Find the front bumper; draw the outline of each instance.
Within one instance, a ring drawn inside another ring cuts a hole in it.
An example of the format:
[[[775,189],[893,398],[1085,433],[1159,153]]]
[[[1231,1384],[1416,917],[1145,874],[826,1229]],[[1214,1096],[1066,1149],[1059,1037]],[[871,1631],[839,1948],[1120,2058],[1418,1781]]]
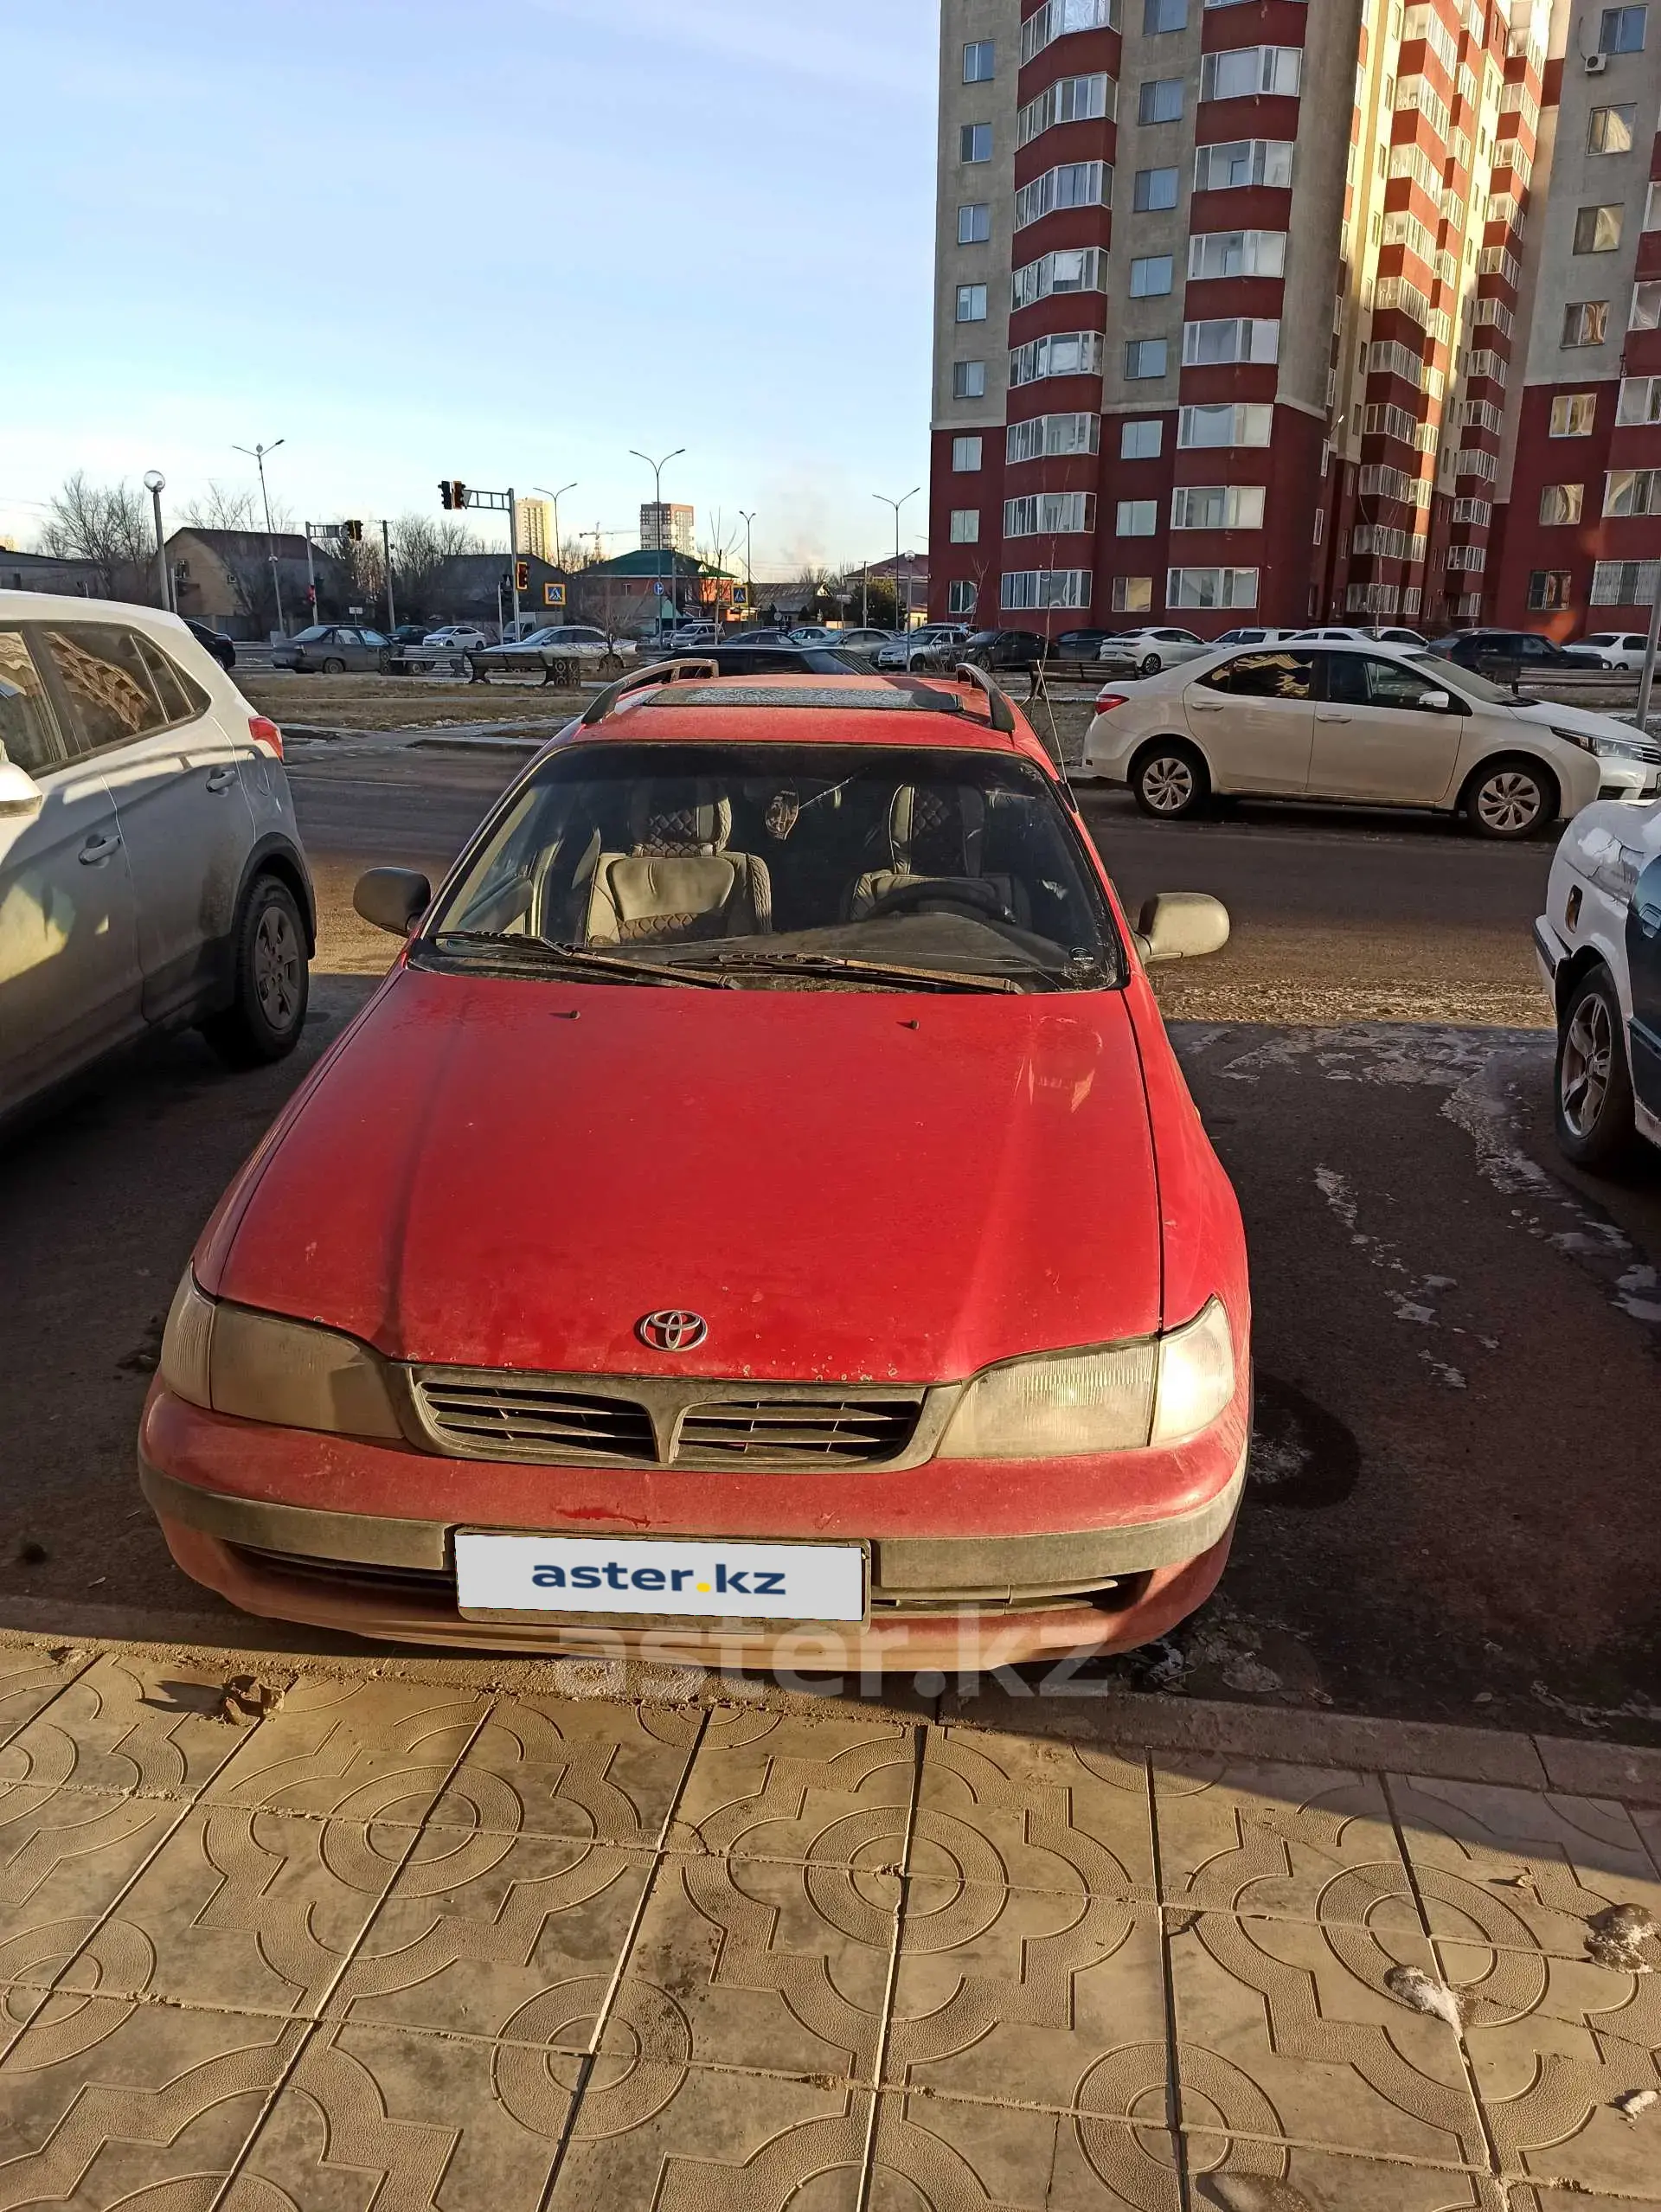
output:
[[[1600,756],[1598,762],[1599,780],[1598,800],[1632,804],[1645,804],[1661,792],[1661,768],[1652,763],[1623,760],[1615,756]]]
[[[1010,1524],[1009,1501],[943,1496],[904,1533],[882,1534],[881,1486],[856,1478],[837,1484],[833,1515],[815,1481],[748,1478],[748,1534],[871,1542],[871,1617],[863,1625],[677,1619],[671,1617],[463,1616],[457,1604],[453,1540],[459,1528],[654,1536],[709,1533],[712,1512],[672,1514],[584,1507],[563,1471],[432,1459],[419,1452],[260,1427],[204,1412],[157,1388],[147,1407],[140,1448],[140,1482],[183,1571],[249,1613],[377,1638],[446,1645],[651,1657],[727,1667],[781,1666],[805,1671],[979,1670],[1058,1655],[1123,1651],[1163,1634],[1209,1596],[1224,1569],[1243,1488],[1247,1447],[1244,1419],[1227,1414],[1207,1438],[1173,1452],[1124,1456],[1165,1462],[1173,1510],[1158,1511],[1145,1495],[1135,1516],[1098,1526],[1054,1523],[1058,1512],[1082,1518],[1076,1493],[1031,1498]],[[377,1491],[417,1512],[367,1512],[317,1497],[365,1502]],[[736,1536],[735,1506],[714,1504],[721,1533]],[[910,1469],[901,1479],[911,1491],[926,1488],[927,1468]],[[399,1463],[392,1489],[374,1461]],[[703,1493],[728,1487],[700,1478]]]

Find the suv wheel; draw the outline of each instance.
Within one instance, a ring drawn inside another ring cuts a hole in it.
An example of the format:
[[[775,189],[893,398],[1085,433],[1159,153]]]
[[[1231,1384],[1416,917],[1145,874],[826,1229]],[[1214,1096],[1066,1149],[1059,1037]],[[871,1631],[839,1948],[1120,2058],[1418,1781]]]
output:
[[[1136,760],[1130,773],[1130,786],[1137,806],[1145,814],[1164,819],[1179,819],[1196,814],[1209,793],[1209,782],[1203,761],[1194,747],[1178,740],[1158,740],[1146,748]]]
[[[304,921],[293,893],[274,875],[257,877],[247,896],[233,934],[233,1002],[229,1008],[202,1024],[202,1034],[215,1051],[231,1068],[249,1068],[274,1061],[292,1052],[303,1029],[308,1003],[309,973]]]
[[[1633,1095],[1623,1037],[1623,1023],[1613,983],[1607,969],[1599,965],[1584,976],[1574,990],[1560,1020],[1555,1081],[1555,1120],[1559,1146],[1570,1160],[1590,1168],[1613,1164],[1630,1151],[1635,1143]]]
[[[1472,773],[1464,793],[1464,809],[1470,829],[1478,835],[1502,840],[1519,840],[1534,835],[1555,817],[1560,797],[1553,777],[1536,762],[1515,755],[1488,761]]]

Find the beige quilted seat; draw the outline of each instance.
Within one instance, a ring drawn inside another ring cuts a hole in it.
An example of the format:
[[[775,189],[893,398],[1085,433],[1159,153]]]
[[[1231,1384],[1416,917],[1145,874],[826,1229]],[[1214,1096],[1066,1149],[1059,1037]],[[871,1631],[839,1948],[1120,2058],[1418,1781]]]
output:
[[[702,940],[769,933],[772,926],[772,887],[767,868],[760,856],[727,850],[732,825],[731,803],[710,782],[655,779],[635,786],[631,801],[631,850],[600,854],[592,877],[585,929],[586,941],[597,945]]]
[[[906,883],[926,881],[939,883],[944,890],[952,882],[984,882],[995,888],[1005,908],[1021,923],[1029,919],[1023,888],[1007,875],[986,875],[983,869],[985,834],[985,798],[980,787],[969,784],[899,785],[894,794],[888,818],[889,867],[862,874],[854,886],[848,907],[850,920],[863,920],[884,894]]]

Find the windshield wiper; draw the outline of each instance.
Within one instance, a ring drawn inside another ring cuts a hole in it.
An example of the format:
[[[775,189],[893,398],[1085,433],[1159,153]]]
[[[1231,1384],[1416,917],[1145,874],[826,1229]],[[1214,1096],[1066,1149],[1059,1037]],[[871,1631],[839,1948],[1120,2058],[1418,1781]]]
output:
[[[698,971],[641,962],[625,956],[598,952],[587,947],[529,937],[510,936],[501,933],[459,930],[441,932],[430,941],[440,949],[454,944],[484,946],[515,957],[525,957],[534,961],[592,971],[626,981],[663,983],[697,988],[732,988],[731,979]]]
[[[830,953],[782,951],[773,952],[725,952],[710,956],[716,965],[750,967],[762,971],[836,974],[842,973],[900,984],[917,983],[934,987],[972,991],[1020,992],[1023,985],[1013,980],[971,972],[939,971],[890,962],[873,962]]]

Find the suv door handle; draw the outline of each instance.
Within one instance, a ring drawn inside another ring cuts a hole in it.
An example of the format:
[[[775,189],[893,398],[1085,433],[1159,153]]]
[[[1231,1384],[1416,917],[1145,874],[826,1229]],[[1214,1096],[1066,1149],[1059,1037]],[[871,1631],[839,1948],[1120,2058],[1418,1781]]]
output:
[[[91,866],[101,865],[119,849],[120,842],[119,835],[100,834],[88,838],[77,856],[80,864]]]
[[[234,765],[213,769],[206,778],[205,787],[209,792],[217,792],[228,789],[236,781],[237,771]]]

